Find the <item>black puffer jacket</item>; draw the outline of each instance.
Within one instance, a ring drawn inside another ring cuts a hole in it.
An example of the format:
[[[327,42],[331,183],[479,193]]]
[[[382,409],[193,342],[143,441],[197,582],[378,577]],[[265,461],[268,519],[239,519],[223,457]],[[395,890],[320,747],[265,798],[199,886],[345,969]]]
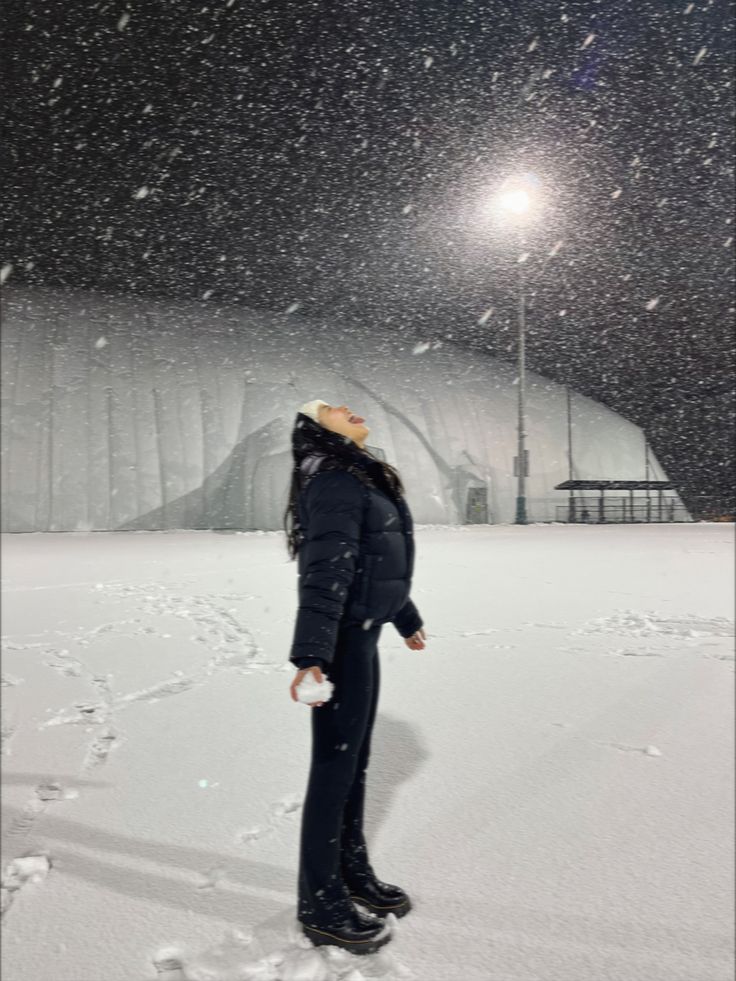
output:
[[[339,625],[369,621],[371,625],[393,623],[401,636],[408,638],[424,624],[410,596],[415,554],[412,517],[404,497],[392,495],[384,480],[380,463],[365,454],[357,453],[348,465],[325,452],[314,452],[303,457],[298,465],[302,486],[297,503],[299,522],[304,537],[298,553],[299,602],[290,659],[299,668],[318,664],[325,669],[333,659]]]

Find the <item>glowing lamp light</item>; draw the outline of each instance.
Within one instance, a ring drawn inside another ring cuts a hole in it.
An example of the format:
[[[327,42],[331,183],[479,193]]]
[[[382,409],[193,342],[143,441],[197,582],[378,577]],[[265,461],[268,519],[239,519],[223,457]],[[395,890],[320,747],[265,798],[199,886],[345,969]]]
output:
[[[538,194],[540,187],[540,182],[537,176],[529,172],[510,177],[504,182],[492,201],[492,209],[498,212],[520,217],[529,215],[538,205]]]
[[[518,190],[510,190],[503,192],[499,195],[499,206],[516,214],[521,214],[525,213],[529,210],[531,203],[530,195],[526,190],[520,189]]]

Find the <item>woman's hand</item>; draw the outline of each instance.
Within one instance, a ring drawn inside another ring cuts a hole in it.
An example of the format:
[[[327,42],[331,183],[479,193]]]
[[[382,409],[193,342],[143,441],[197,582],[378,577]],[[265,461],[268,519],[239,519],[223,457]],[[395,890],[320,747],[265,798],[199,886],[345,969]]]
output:
[[[426,633],[423,627],[420,630],[414,633],[411,637],[405,638],[405,642],[408,647],[413,650],[420,650],[425,648],[424,640],[426,639]]]
[[[315,666],[299,670],[292,681],[290,688],[291,696],[294,701],[299,701],[296,691],[296,687],[298,686],[305,675],[310,671],[315,672],[315,678],[318,683],[322,683],[324,679],[321,669],[315,665]],[[317,702],[315,703],[306,703],[312,708],[322,706],[325,702]]]

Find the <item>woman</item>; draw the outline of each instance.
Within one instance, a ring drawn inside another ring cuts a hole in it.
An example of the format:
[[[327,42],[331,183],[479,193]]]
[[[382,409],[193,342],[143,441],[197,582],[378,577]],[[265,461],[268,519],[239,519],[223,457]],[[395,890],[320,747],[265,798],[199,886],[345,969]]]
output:
[[[369,863],[363,829],[365,781],[379,690],[378,641],[383,624],[392,622],[412,651],[424,649],[423,621],[409,596],[414,562],[413,524],[398,472],[364,448],[369,428],[347,408],[316,399],[301,406],[292,435],[292,449],[295,463],[285,521],[290,558],[298,556],[299,602],[290,660],[299,669],[291,685],[291,697],[297,701],[296,688],[308,671],[321,683],[325,671],[334,685],[331,701],[313,703],[311,766],[303,810],[300,843],[298,920],[314,945],[333,944],[358,953],[370,953],[391,939],[383,919],[390,912],[402,917],[412,906],[404,890],[378,879]],[[353,899],[368,909],[367,916],[354,905]]]

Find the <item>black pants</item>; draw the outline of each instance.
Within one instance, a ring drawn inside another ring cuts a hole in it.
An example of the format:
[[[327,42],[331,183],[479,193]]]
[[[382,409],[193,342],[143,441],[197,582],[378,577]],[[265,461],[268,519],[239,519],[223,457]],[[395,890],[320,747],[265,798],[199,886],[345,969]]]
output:
[[[380,677],[377,645],[382,624],[365,629],[360,624],[340,624],[333,663],[324,673],[335,686],[331,699],[320,707],[310,708],[312,735],[311,763],[302,816],[298,885],[298,920],[318,928],[325,928],[342,919],[353,909],[344,876],[372,873],[363,832],[364,798],[371,737],[378,702]]]

